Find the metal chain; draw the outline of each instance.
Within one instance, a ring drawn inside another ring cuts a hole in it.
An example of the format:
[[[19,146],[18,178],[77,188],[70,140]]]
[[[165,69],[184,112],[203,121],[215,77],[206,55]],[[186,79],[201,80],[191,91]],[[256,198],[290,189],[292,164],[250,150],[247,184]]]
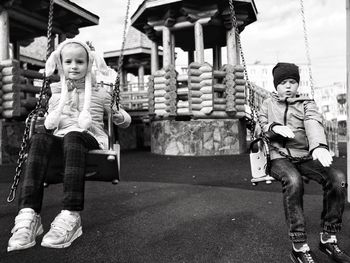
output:
[[[251,109],[251,122],[255,123],[255,115],[258,122],[262,132],[262,136],[267,142],[269,147],[275,150],[282,156],[292,161],[299,161],[306,160],[310,159],[310,156],[302,157],[294,157],[285,153],[275,146],[271,144],[270,140],[268,139],[263,130],[263,126],[260,119],[258,117],[258,109],[254,102],[255,98],[254,94],[255,92],[253,89],[248,77],[247,69],[244,54],[242,47],[237,21],[235,13],[235,9],[233,4],[233,0],[229,0],[229,2],[231,17],[235,30],[237,45],[239,49],[242,64],[244,69],[244,73],[246,80],[246,84],[248,87],[249,94],[249,98],[248,102]],[[251,138],[253,142],[254,136],[254,129],[255,125],[250,125],[251,129]]]
[[[128,21],[129,15],[130,4],[130,0],[128,0],[127,4],[126,13],[124,21],[123,35],[122,44],[120,55],[120,56],[118,60],[117,72],[117,76],[115,82],[110,106],[111,108],[111,113],[112,111],[113,105],[116,104],[117,109],[119,112],[120,92],[120,77],[122,73],[122,69],[124,56],[124,52],[126,40],[126,34]]]
[[[302,19],[303,28],[304,38],[305,49],[308,67],[309,74],[310,88],[312,98],[314,98],[314,89],[312,73],[311,66],[310,48],[309,45],[308,36],[306,24],[306,20],[304,4],[303,0],[300,0],[300,7]]]
[[[252,87],[251,83],[249,80],[246,63],[241,42],[238,26],[237,19],[235,13],[235,9],[233,4],[233,0],[229,0],[230,12],[233,25],[235,29],[235,32],[237,45],[239,49],[240,54],[241,62],[243,66],[245,79],[246,79],[246,83],[249,93],[248,102],[250,106],[251,110],[250,115],[251,119],[250,120],[250,126],[251,138],[253,141],[254,137],[254,129],[255,117],[260,122],[259,118],[257,118],[257,111],[258,113],[257,107],[256,107],[254,102],[255,98],[255,92]]]
[[[24,132],[18,158],[12,185],[11,185],[9,194],[7,198],[7,202],[11,202],[15,199],[16,195],[16,191],[20,180],[20,176],[25,162],[27,158],[27,148],[29,139],[30,131],[31,126],[34,121],[34,124],[39,114],[43,116],[46,112],[49,98],[48,93],[50,81],[46,78],[46,74],[44,72],[43,79],[43,83],[40,92],[39,99],[34,110],[30,112],[26,120]],[[52,34],[53,14],[54,0],[50,0],[48,21],[47,38],[47,48],[46,59],[48,58],[53,48],[51,38],[52,38]]]

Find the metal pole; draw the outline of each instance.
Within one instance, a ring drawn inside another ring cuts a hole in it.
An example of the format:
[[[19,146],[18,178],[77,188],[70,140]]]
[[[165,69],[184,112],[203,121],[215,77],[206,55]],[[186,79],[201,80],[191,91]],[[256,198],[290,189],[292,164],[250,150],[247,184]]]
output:
[[[347,71],[347,75],[346,79],[347,87],[347,97],[346,101],[347,105],[347,136],[346,134],[347,140],[347,177],[348,185],[350,185],[350,175],[349,177],[350,171],[349,172],[350,166],[350,146],[349,142],[350,136],[350,0],[346,0],[346,31],[346,51]],[[348,202],[350,202],[350,187],[348,187]]]

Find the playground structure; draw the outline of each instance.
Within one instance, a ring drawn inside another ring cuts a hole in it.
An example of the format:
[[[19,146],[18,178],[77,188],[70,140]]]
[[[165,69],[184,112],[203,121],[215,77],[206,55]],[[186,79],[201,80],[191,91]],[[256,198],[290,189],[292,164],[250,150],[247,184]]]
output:
[[[133,131],[127,130],[129,136],[138,137],[136,133],[141,133],[142,140],[147,141],[150,136],[151,151],[155,153],[174,155],[209,155],[238,154],[246,152],[246,120],[249,116],[248,95],[242,65],[240,65],[240,55],[228,1],[220,1],[208,0],[199,2],[194,0],[150,1],[144,0],[131,18],[132,26],[130,27],[121,77],[121,105],[130,112],[134,120],[142,120]],[[44,35],[47,26],[48,2],[36,0],[29,5],[20,1],[1,1],[0,30],[1,37],[0,48],[1,88],[0,111],[2,115],[1,128],[2,153],[0,163],[7,162],[9,155],[16,156],[18,147],[19,138],[22,132],[23,122],[30,110],[34,108],[37,101],[37,95],[40,90],[39,80],[44,76],[36,70],[43,67],[43,61],[37,64],[24,63],[21,59],[20,46],[27,45],[36,37]],[[97,16],[68,1],[55,1],[55,9],[56,15],[53,28],[58,43],[68,37],[73,37],[79,32],[78,28],[99,24]],[[237,23],[239,32],[243,31],[245,27],[256,20],[256,9],[254,1],[234,1]],[[176,58],[175,47],[179,47],[188,53],[188,67],[186,74],[177,74],[175,62]],[[115,68],[121,50],[105,52],[105,57],[109,65]],[[334,142],[332,149],[336,155],[336,129],[328,124],[330,142]],[[138,76],[138,83],[126,85],[126,73],[131,73]],[[212,49],[213,60],[208,63],[204,58],[204,49]],[[262,89],[255,94],[255,104],[263,100],[266,95]],[[227,65],[222,65],[222,48],[226,48],[227,58]],[[145,143],[130,144],[125,148],[134,148]],[[18,135],[7,141],[8,133]],[[148,83],[144,82],[144,75],[150,75]],[[12,42],[12,55],[8,50]],[[164,50],[158,50],[161,45]]]
[[[162,0],[150,1],[144,0],[131,18],[132,26],[145,33],[152,42],[154,51],[160,44],[163,48],[163,68],[152,67],[148,91],[149,102],[148,106],[152,119],[151,151],[158,154],[181,155],[209,155],[238,154],[246,152],[246,133],[245,122],[241,119],[246,116],[246,94],[243,70],[239,60],[239,51],[236,41],[236,29],[233,24],[228,1],[220,1],[208,0],[199,2],[195,1],[166,1]],[[253,1],[234,1],[239,33],[248,25],[256,20],[257,11]],[[188,69],[187,74],[178,74],[175,68],[175,47],[179,47],[188,53]],[[213,60],[209,63],[205,61],[204,54],[205,49],[213,49]],[[222,65],[221,47],[226,47],[227,59],[227,65]],[[158,65],[156,56],[151,56],[151,65]]]
[[[151,74],[151,66],[155,67],[155,65],[151,65],[151,56],[152,52],[156,53],[152,55],[159,57],[155,60],[161,62],[163,52],[160,50],[152,50],[152,42],[148,39],[146,35],[137,30],[133,27],[129,27],[126,39],[125,47],[123,51],[124,58],[120,78],[121,99],[124,107],[129,110],[137,110],[148,109],[147,84],[144,77]],[[121,50],[110,51],[104,52],[104,58],[108,66],[109,66],[117,71],[118,61],[121,54]],[[137,83],[129,83],[127,79],[127,74],[131,74],[138,77]]]

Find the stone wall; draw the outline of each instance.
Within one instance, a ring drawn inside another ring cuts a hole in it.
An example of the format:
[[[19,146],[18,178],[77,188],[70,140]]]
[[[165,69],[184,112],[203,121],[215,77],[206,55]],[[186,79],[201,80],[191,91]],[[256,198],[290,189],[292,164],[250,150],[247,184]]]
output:
[[[246,151],[246,130],[245,123],[236,119],[206,119],[202,120],[181,121],[165,120],[153,121],[151,125],[151,152],[153,153],[165,155],[180,155],[199,156],[222,155],[231,155],[245,153]]]
[[[10,121],[0,120],[0,164],[15,164],[17,161],[24,130],[25,125],[23,121]]]

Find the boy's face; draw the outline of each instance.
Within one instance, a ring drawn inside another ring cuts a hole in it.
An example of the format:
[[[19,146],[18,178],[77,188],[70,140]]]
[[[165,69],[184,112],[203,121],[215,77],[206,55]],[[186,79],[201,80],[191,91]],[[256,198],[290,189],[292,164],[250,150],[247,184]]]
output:
[[[64,46],[61,52],[62,65],[64,74],[67,79],[77,80],[85,77],[87,73],[88,63],[87,53],[85,49],[81,45],[73,43],[72,44],[68,44]]]
[[[299,84],[298,83],[296,80],[290,78],[284,80],[280,83],[277,86],[277,92],[279,96],[280,99],[292,98],[296,96]]]

